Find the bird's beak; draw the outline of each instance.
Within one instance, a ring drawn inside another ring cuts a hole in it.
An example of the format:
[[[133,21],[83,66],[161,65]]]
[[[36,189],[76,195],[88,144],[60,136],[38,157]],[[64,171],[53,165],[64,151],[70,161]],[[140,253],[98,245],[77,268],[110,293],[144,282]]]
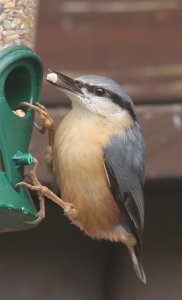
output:
[[[56,71],[48,70],[49,72],[46,79],[49,83],[53,84],[53,85],[61,90],[66,93],[69,92],[76,94],[82,94],[82,92],[80,88],[77,85],[76,81],[70,78],[63,74]]]

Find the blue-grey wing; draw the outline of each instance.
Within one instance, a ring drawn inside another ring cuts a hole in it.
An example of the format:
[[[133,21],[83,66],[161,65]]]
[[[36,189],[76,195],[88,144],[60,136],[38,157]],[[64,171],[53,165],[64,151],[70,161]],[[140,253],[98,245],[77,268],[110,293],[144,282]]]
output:
[[[140,128],[139,124],[135,121],[135,126],[125,129],[120,135],[116,135],[112,137],[110,144],[105,147],[104,152],[104,158],[105,166],[110,183],[112,192],[114,197],[117,202],[119,207],[124,211],[126,217],[125,224],[128,229],[134,234],[139,242],[141,242],[142,233],[144,224],[144,209],[143,188],[145,172],[145,148],[143,135]]]

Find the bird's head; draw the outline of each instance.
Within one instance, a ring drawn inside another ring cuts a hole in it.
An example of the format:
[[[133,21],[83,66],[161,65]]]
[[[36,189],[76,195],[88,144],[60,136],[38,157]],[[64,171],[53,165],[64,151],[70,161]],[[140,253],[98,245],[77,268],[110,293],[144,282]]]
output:
[[[111,79],[103,76],[91,75],[84,75],[79,77],[75,79],[72,79],[56,71],[51,71],[47,76],[47,81],[54,85],[68,96],[72,102],[73,107],[81,107],[93,113],[109,119],[116,118],[122,118],[122,115],[129,114],[133,120],[136,120],[136,117],[133,103],[129,95],[125,91],[118,83]]]

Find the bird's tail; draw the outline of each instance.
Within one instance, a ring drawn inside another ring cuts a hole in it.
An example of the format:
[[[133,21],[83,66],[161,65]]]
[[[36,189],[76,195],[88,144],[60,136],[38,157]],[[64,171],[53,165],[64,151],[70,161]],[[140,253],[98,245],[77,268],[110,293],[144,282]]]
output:
[[[141,281],[145,284],[146,284],[147,280],[146,281],[146,276],[144,270],[142,259],[140,251],[137,244],[133,248],[129,249],[130,254],[133,264],[134,269],[136,273],[136,274]]]

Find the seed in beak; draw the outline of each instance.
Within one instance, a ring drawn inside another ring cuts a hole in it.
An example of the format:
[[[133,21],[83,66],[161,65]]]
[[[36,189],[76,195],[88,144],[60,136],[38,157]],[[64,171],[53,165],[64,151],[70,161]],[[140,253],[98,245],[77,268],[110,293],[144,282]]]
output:
[[[47,80],[50,81],[54,83],[56,83],[58,79],[58,77],[56,73],[50,72],[52,73],[47,74]]]

